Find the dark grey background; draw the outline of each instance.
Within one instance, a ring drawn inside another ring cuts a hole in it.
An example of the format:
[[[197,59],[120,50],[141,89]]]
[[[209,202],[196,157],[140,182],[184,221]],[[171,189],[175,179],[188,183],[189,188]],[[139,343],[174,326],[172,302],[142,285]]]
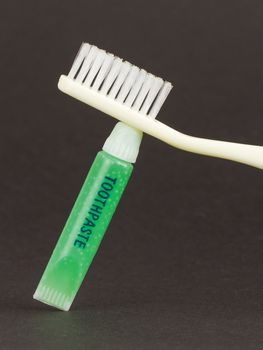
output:
[[[0,3],[1,84],[0,179],[1,204],[0,209],[0,349],[107,349],[245,350],[263,349],[262,216],[262,171],[235,163],[195,155],[176,150],[150,137],[145,137],[132,179],[85,281],[69,313],[59,312],[31,299],[32,295],[94,157],[115,124],[114,120],[59,92],[56,86],[59,75],[68,71],[82,41],[86,41],[112,52],[176,84],[158,117],[162,121],[192,135],[262,145],[263,109],[262,97],[263,63],[263,4],[261,0],[204,0],[62,1],[53,0],[9,1]]]

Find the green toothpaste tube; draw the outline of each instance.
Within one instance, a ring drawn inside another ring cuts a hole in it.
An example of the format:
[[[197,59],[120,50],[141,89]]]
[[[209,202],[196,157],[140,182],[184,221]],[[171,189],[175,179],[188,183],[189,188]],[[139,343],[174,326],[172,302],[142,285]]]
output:
[[[87,272],[99,247],[103,237],[115,211],[133,170],[133,164],[137,156],[142,137],[142,132],[128,126],[119,121],[104,145],[103,150],[98,153],[93,163],[54,250],[36,290],[33,298],[62,310],[68,311]]]

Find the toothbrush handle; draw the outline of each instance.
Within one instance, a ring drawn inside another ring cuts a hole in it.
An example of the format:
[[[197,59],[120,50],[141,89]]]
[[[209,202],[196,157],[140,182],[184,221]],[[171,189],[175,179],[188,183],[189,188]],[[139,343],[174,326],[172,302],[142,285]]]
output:
[[[263,170],[263,147],[254,145],[242,144],[230,142],[220,141],[208,139],[193,137],[185,135],[185,142],[182,143],[180,148],[184,149],[184,150],[208,156],[216,157],[238,162],[258,168]]]
[[[263,170],[263,147],[260,146],[221,141],[195,137],[183,134],[160,122],[154,121],[157,125],[157,127],[151,127],[150,122],[145,131],[150,134],[172,146],[187,151],[208,156],[216,157],[231,160],[252,166]]]

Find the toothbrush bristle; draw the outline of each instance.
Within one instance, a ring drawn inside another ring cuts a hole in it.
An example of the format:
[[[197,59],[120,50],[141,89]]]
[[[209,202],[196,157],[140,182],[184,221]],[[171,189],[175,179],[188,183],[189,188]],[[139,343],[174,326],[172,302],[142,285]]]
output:
[[[78,83],[99,93],[115,100],[138,112],[153,118],[155,118],[172,88],[172,84],[143,70],[116,56],[87,43],[83,43],[77,55],[70,71],[68,77]]]

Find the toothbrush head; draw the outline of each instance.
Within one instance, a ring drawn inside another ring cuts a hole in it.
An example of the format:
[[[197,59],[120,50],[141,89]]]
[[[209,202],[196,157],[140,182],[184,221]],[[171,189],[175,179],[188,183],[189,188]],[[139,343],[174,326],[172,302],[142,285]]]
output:
[[[157,115],[160,109],[172,88],[172,84],[141,69],[134,65],[114,55],[87,43],[83,43],[75,59],[68,76],[62,75],[58,84],[58,88],[62,91],[134,127],[141,129],[140,125],[143,117],[154,119]],[[135,122],[139,119],[139,124]]]

